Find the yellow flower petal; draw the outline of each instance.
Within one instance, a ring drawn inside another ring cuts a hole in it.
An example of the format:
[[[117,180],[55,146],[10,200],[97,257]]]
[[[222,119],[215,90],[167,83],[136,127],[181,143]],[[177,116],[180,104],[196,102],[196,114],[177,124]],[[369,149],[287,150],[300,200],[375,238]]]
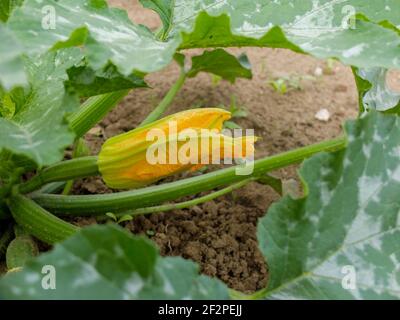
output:
[[[245,157],[254,154],[255,137],[232,138],[221,135],[220,133],[224,121],[230,118],[230,113],[222,109],[209,108],[189,110],[172,115],[146,126],[112,138],[106,141],[99,155],[98,165],[104,180],[109,187],[120,189],[136,188],[155,182],[165,177],[191,169],[197,169],[206,164],[211,163],[213,159],[218,159],[226,157],[235,158]],[[148,141],[149,134],[154,132],[163,133],[165,138],[154,141]],[[171,123],[176,123],[176,128],[172,130]],[[219,142],[216,146],[210,142],[214,140]],[[190,131],[192,135],[185,135]],[[204,133],[202,129],[207,129]]]

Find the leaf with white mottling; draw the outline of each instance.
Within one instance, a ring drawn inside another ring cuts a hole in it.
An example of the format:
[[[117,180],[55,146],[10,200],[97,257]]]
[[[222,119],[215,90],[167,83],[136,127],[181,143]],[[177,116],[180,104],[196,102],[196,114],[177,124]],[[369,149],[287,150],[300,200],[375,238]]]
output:
[[[4,26],[0,23],[0,90],[2,86],[4,89],[9,90],[14,87],[20,85],[26,85],[27,81],[26,75],[24,71],[23,64],[21,57],[23,52],[23,48],[19,44],[11,32]]]
[[[395,26],[400,26],[400,4],[398,0],[369,1],[361,0],[322,0],[318,1],[310,0],[297,1],[287,0],[274,1],[270,0],[244,0],[240,1],[226,0],[199,0],[153,1],[149,0],[145,2],[164,3],[152,8],[160,14],[172,13],[168,20],[170,37],[180,33],[185,32],[180,48],[247,46],[261,46],[287,48],[301,52],[305,52],[320,58],[338,57],[344,63],[361,67],[373,67],[400,68],[400,34],[394,30],[377,23],[386,20]],[[368,17],[373,22],[351,19],[356,12]],[[173,7],[166,10],[168,4]]]
[[[66,70],[82,60],[82,55],[79,49],[75,48],[48,53],[41,57],[25,60],[25,67],[28,72],[31,89],[20,106],[12,119],[0,118],[0,149],[6,149],[16,154],[23,155],[34,161],[39,167],[51,164],[62,159],[64,148],[73,142],[74,136],[64,118],[67,112],[71,112],[79,105],[77,99],[65,92],[64,82],[67,78]]]
[[[400,68],[400,36],[396,28],[400,23],[400,9],[399,0],[389,0],[370,2],[366,5],[364,0],[311,0],[297,1],[245,0],[241,1],[225,0],[175,0],[142,0],[143,4],[159,13],[164,25],[162,41],[158,40],[146,27],[133,24],[123,10],[108,7],[103,0],[94,1],[82,0],[44,0],[39,2],[35,0],[26,0],[22,7],[15,10],[8,22],[8,26],[28,54],[42,53],[50,49],[77,46],[82,46],[91,68],[96,71],[102,69],[111,61],[125,77],[136,71],[151,72],[161,69],[171,62],[177,47],[184,48],[241,46],[261,46],[287,48],[300,52],[305,52],[320,58],[336,57],[345,63],[359,67],[371,67]],[[363,14],[371,21],[360,19],[355,22],[355,29],[347,22],[355,12]],[[55,13],[54,21],[51,20],[51,13]],[[388,23],[377,23],[387,19]]]
[[[15,10],[8,22],[9,27],[28,53],[33,54],[42,53],[52,48],[61,48],[75,46],[82,46],[90,67],[96,70],[103,68],[111,61],[123,75],[128,76],[134,71],[149,72],[158,70],[165,66],[171,61],[178,43],[178,39],[167,42],[158,41],[149,29],[142,26],[133,24],[129,19],[125,11],[115,8],[108,8],[105,1],[101,0],[96,1],[80,0],[44,0],[40,1],[32,0],[25,0],[24,5]]]
[[[294,299],[400,299],[400,280],[397,275],[400,261],[400,218],[400,119],[396,116],[372,112],[361,119],[347,123],[346,128],[349,144],[345,150],[332,154],[325,153],[317,155],[306,161],[301,169],[300,173],[306,184],[306,197],[297,201],[287,196],[272,206],[265,217],[261,219],[258,228],[258,238],[261,249],[269,265],[270,277],[268,287],[263,293],[267,298]],[[346,277],[351,271],[355,272],[354,283]]]
[[[228,299],[228,288],[218,280],[199,275],[199,268],[195,263],[179,258],[163,258],[159,256],[155,247],[149,240],[131,234],[119,227],[118,226],[93,226],[82,230],[62,243],[56,245],[52,251],[28,262],[23,271],[16,273],[9,274],[0,280],[0,296],[6,299],[173,299]],[[56,290],[43,290],[41,283],[43,275],[42,271],[43,265],[51,265],[55,267],[56,273]]]

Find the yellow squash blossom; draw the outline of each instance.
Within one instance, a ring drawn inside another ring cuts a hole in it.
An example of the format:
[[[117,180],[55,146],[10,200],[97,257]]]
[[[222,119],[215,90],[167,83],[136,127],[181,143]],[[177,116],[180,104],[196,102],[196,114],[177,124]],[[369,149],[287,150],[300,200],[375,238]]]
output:
[[[119,189],[126,189],[140,187],[157,181],[165,177],[188,170],[194,170],[220,159],[228,159],[245,158],[254,154],[254,148],[255,136],[232,138],[221,134],[223,122],[229,119],[231,114],[225,110],[217,108],[203,108],[184,111],[167,117],[147,125],[109,139],[105,142],[99,155],[98,166],[104,180],[109,187]]]

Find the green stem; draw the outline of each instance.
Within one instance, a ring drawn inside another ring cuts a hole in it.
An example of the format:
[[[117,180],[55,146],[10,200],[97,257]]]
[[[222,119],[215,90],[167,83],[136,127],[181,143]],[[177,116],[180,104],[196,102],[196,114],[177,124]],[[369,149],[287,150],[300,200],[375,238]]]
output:
[[[140,189],[110,194],[96,195],[85,195],[71,196],[36,194],[32,198],[45,208],[49,208],[53,212],[59,214],[97,214],[109,212],[119,212],[144,207],[156,205],[168,201],[177,199],[184,196],[196,194],[203,191],[211,190],[218,187],[235,183],[245,180],[252,177],[259,177],[267,172],[285,167],[292,164],[298,163],[315,154],[324,151],[336,151],[345,148],[347,141],[346,137],[339,138],[315,144],[273,156],[261,159],[254,162],[254,171],[249,175],[238,175],[236,166],[212,172],[202,175],[165,184],[148,187]]]
[[[36,191],[35,192],[48,194],[55,193],[62,191],[66,183],[65,181],[62,181],[58,182],[54,182],[46,184]]]
[[[133,216],[150,214],[175,210],[188,208],[197,205],[210,201],[216,198],[229,193],[233,192],[233,191],[242,187],[252,181],[257,179],[250,178],[242,181],[220,190],[216,191],[204,196],[194,199],[178,203],[166,204],[164,205],[142,208],[128,211],[116,214],[115,217],[121,217],[125,215],[129,215]]]
[[[178,79],[165,96],[156,108],[144,119],[140,125],[141,126],[143,126],[153,122],[159,119],[164,113],[170,105],[172,102],[174,98],[179,91],[183,85],[186,79],[186,73],[182,69],[180,75]]]
[[[90,154],[89,150],[84,141],[82,138],[78,138],[75,142],[73,148],[72,159],[83,157]],[[72,189],[74,184],[74,180],[68,180],[65,185],[62,194],[67,195],[69,194]]]
[[[116,105],[128,94],[129,90],[122,90],[92,97],[86,100],[80,107],[76,112],[69,117],[70,126],[76,134],[78,138],[81,137],[95,125],[102,120],[109,111]]]
[[[24,183],[19,185],[19,193],[29,193],[38,189],[45,184],[52,182],[72,180],[78,178],[86,177],[96,175],[98,174],[97,157],[95,156],[91,156],[87,157],[83,157],[61,162],[46,168],[38,174],[31,179]]]
[[[68,180],[66,183],[62,192],[63,195],[67,195],[70,194],[70,193],[72,189],[74,184],[74,180]]]

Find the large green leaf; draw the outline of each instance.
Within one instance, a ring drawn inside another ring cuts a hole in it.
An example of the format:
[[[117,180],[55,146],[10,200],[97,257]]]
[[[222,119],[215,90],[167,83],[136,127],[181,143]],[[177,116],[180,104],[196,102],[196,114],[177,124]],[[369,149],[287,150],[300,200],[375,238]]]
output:
[[[65,92],[64,82],[67,78],[66,70],[82,60],[82,54],[79,49],[74,48],[48,53],[40,57],[25,60],[25,66],[28,73],[31,86],[30,92],[26,95],[14,116],[10,119],[0,118],[0,149],[6,149],[16,154],[23,155],[36,162],[39,167],[50,164],[62,159],[64,148],[73,142],[74,136],[64,118],[67,112],[73,111],[78,105],[77,99]]]
[[[388,70],[380,68],[362,69],[353,68],[353,72],[355,76],[360,99],[360,107],[361,111],[371,109],[380,111],[397,110],[400,106],[400,94],[395,92],[388,87],[387,82],[387,78]]]
[[[241,1],[225,0],[195,0],[191,1],[179,0],[142,0],[143,4],[159,13],[164,25],[161,41],[145,27],[133,24],[128,18],[126,12],[115,8],[108,8],[104,0],[93,1],[85,0],[26,0],[22,7],[15,9],[7,25],[28,54],[42,53],[46,50],[74,46],[82,46],[91,68],[96,71],[106,67],[110,61],[116,66],[118,71],[127,76],[136,71],[153,72],[166,66],[172,59],[177,47],[184,48],[242,46],[262,46],[287,48],[300,52],[305,52],[321,58],[336,57],[348,64],[360,67],[400,68],[400,35],[396,26],[400,25],[400,9],[399,0],[371,1],[367,3],[363,0],[309,0],[299,1],[245,0]],[[370,21],[364,18],[357,19],[354,30],[348,22],[355,12],[365,15]]]
[[[82,230],[61,244],[57,244],[51,252],[44,254],[28,263],[22,272],[10,274],[0,280],[0,297],[8,299],[224,299],[228,298],[227,288],[220,281],[200,276],[198,266],[181,258],[160,258],[154,245],[147,239],[133,236],[126,231],[116,226],[95,226]],[[41,285],[43,277],[42,269],[45,265],[54,267],[56,274],[55,280],[56,290],[44,290]]]
[[[400,120],[397,116],[387,115],[372,112],[367,116],[355,121],[348,122],[346,126],[349,144],[344,151],[331,154],[320,154],[305,162],[300,173],[306,184],[306,197],[297,201],[287,196],[271,207],[258,226],[258,237],[261,249],[269,265],[270,277],[268,288],[264,293],[268,298],[299,299],[387,299],[400,298],[400,280],[398,275],[400,256],[399,244],[400,240],[399,218],[400,198]],[[354,271],[355,272],[354,285],[347,286]]]
[[[128,77],[133,71],[150,72],[159,70],[171,61],[178,43],[178,39],[172,40],[167,43],[157,40],[150,30],[143,26],[133,24],[129,19],[125,11],[115,8],[108,8],[106,2],[102,0],[93,1],[85,0],[45,0],[41,1],[31,0],[25,0],[23,6],[15,10],[8,22],[8,26],[29,54],[41,53],[52,48],[59,48],[82,45],[90,66],[95,70],[103,68],[111,61],[117,67],[119,72]]]
[[[167,22],[171,38],[181,32],[185,32],[180,48],[242,46],[263,46],[288,48],[301,52],[305,52],[320,58],[336,57],[345,63],[361,67],[370,67],[377,66],[389,68],[400,68],[400,38],[399,33],[391,27],[378,24],[381,20],[387,20],[394,26],[400,25],[400,2],[396,0],[375,1],[355,0],[322,0],[318,1],[310,0],[299,1],[285,0],[278,1],[266,0],[244,0],[240,1],[226,0],[196,0],[156,1],[146,0],[145,5],[157,11],[163,20]],[[362,13],[374,22],[357,20],[355,25],[348,22],[355,13]],[[166,17],[169,11],[170,17]],[[150,7],[149,2],[154,4]]]
[[[4,89],[9,90],[14,87],[18,85],[25,85],[27,81],[26,75],[24,71],[23,64],[21,57],[23,52],[23,48],[19,44],[11,32],[8,30],[0,23],[0,91],[2,86]]]

